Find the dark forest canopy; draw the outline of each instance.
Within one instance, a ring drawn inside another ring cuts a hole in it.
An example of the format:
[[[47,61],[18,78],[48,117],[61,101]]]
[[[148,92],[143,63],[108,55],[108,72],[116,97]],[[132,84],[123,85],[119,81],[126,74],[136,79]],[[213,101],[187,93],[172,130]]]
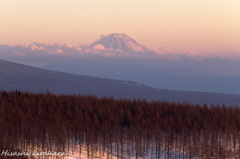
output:
[[[13,150],[17,151],[20,148],[27,151],[33,148],[47,150],[67,151],[69,153],[69,148],[74,146],[68,143],[74,143],[77,148],[80,144],[80,154],[81,152],[81,146],[87,148],[88,158],[92,154],[96,153],[96,146],[102,155],[106,150],[108,156],[112,156],[114,150],[119,158],[124,155],[140,157],[156,155],[152,158],[159,158],[163,153],[167,159],[173,156],[180,158],[191,157],[200,157],[204,158],[213,157],[219,158],[240,157],[240,140],[238,140],[240,135],[240,109],[237,107],[227,107],[223,105],[207,106],[207,104],[201,105],[195,105],[188,103],[174,103],[158,101],[147,102],[146,100],[134,100],[107,98],[109,97],[97,98],[93,96],[67,95],[57,95],[50,93],[40,93],[36,94],[25,92],[14,91],[10,92],[2,91],[0,94],[0,150]]]
[[[113,98],[97,98],[93,96],[61,95],[56,95],[49,93],[44,94],[44,93],[35,94],[15,91],[16,92],[4,92],[0,92],[0,124],[5,126],[14,125],[18,126],[23,125],[24,127],[29,126],[37,128],[53,126],[57,128],[69,129],[75,131],[89,129],[97,129],[97,130],[113,128],[119,128],[124,127],[136,129],[139,131],[158,130],[157,129],[172,131],[172,130],[177,131],[182,129],[193,130],[207,129],[208,130],[215,129],[228,130],[240,130],[240,109],[237,107],[230,107],[215,105],[217,106],[198,105],[194,105],[187,103],[173,103],[157,101],[149,102],[145,100],[117,100]]]

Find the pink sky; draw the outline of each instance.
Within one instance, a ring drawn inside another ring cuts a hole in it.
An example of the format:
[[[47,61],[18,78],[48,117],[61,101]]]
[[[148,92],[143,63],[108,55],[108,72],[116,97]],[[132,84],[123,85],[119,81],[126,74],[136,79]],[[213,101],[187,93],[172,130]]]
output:
[[[126,33],[140,43],[149,47],[164,47],[170,50],[178,50],[183,51],[190,50],[205,53],[240,53],[240,12],[239,8],[240,4],[240,0],[213,0],[209,1],[177,0],[164,1],[150,0],[103,0],[99,1],[95,0],[50,0],[20,0],[9,0],[1,2],[0,8],[1,12],[0,17],[1,20],[0,25],[0,44],[7,44],[11,45],[37,42],[46,43],[69,43],[74,45],[85,44],[87,45],[92,43],[103,35],[107,35],[113,33]]]

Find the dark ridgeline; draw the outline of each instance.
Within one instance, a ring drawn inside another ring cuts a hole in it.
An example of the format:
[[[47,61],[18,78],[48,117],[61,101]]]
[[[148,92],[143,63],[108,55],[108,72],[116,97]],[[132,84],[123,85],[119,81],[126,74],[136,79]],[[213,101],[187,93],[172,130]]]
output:
[[[113,152],[119,158],[124,158],[131,157],[138,158],[150,156],[154,158],[160,158],[163,154],[165,158],[191,158],[195,157],[204,158],[240,158],[240,108],[234,107],[198,105],[194,105],[187,103],[173,103],[157,101],[152,102],[148,102],[144,100],[116,100],[112,98],[97,98],[92,96],[56,95],[49,93],[43,93],[35,94],[16,91],[14,92],[6,92],[4,91],[0,93],[0,151],[8,149],[14,151],[20,150],[31,151],[35,150],[56,151],[64,151],[71,153],[77,149],[80,153],[86,147],[89,158],[93,158],[97,154],[106,158],[111,158]]]

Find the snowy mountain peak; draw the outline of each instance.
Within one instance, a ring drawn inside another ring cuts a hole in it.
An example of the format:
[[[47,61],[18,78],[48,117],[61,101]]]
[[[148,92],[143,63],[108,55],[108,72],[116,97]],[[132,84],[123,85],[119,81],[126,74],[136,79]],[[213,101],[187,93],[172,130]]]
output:
[[[101,38],[97,41],[92,44],[91,47],[93,47],[97,45],[101,45],[105,47],[106,48],[110,48],[115,50],[119,50],[125,52],[137,52],[146,51],[147,49],[143,46],[139,44],[133,39],[127,35],[123,33],[114,33],[107,36],[101,36]]]

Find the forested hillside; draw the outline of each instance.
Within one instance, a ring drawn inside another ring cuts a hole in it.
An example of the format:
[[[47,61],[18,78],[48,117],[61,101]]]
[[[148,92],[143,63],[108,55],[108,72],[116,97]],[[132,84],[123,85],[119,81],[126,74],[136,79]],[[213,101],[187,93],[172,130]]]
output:
[[[158,157],[164,152],[166,158],[176,157],[185,158],[199,157],[202,158],[214,157],[219,158],[239,157],[240,151],[240,109],[237,107],[214,106],[200,105],[194,105],[187,103],[173,103],[157,101],[149,102],[145,100],[116,100],[113,98],[97,98],[93,96],[80,96],[56,95],[49,93],[43,93],[35,94],[16,91],[14,92],[8,92],[2,91],[0,95],[0,150],[6,149],[15,150],[21,149],[28,150],[38,149],[49,150],[63,150],[69,153],[68,149],[78,146],[81,154],[81,146],[86,145],[89,157],[98,151],[100,156],[106,152],[109,159],[113,152],[116,152],[119,159],[121,156],[136,157],[140,157],[144,158],[153,154]]]

